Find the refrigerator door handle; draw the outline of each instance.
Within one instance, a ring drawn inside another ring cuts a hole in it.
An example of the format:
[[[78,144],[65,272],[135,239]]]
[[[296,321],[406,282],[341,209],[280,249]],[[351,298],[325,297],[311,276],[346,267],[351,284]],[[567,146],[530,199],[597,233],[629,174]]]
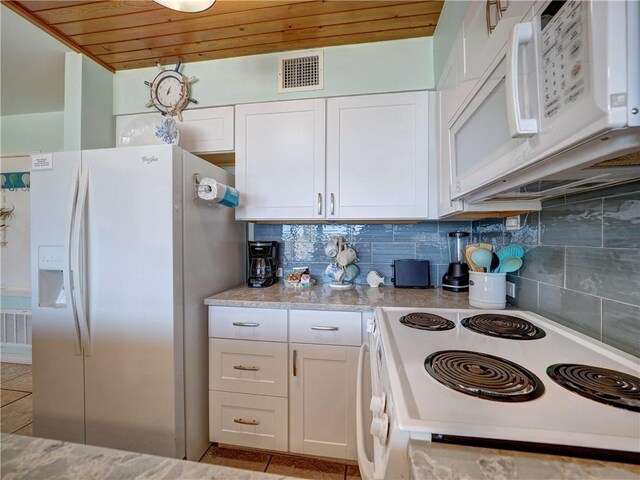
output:
[[[73,286],[72,293],[77,312],[78,321],[80,328],[83,348],[85,356],[91,356],[91,340],[85,305],[81,271],[83,249],[81,244],[82,238],[82,230],[85,211],[89,177],[88,172],[88,168],[85,168],[80,177],[77,205],[74,217],[72,245],[73,254],[71,257],[71,266]]]
[[[76,355],[82,355],[82,335],[74,298],[73,297],[73,292],[71,275],[72,269],[72,243],[74,220],[76,210],[79,185],[79,168],[75,170],[72,182],[72,190],[70,198],[70,202],[65,225],[64,250],[65,255],[63,273],[63,283],[67,298],[67,302],[70,304],[73,317],[75,323],[77,339],[74,350]]]

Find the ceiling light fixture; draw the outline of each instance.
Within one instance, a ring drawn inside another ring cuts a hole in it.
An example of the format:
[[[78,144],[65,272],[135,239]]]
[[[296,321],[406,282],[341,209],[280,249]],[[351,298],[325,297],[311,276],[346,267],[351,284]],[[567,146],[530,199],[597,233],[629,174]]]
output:
[[[182,12],[193,13],[201,12],[208,9],[214,4],[216,0],[153,0],[157,3],[165,7]]]

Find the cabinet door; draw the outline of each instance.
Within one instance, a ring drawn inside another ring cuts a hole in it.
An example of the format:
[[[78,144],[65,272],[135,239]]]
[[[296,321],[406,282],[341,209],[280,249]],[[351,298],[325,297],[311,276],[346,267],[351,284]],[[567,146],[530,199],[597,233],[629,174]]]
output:
[[[382,219],[411,219],[428,218],[428,92],[403,93],[335,98],[327,100],[327,219]]]
[[[240,105],[236,107],[236,185],[241,195],[240,205],[236,210],[236,218],[244,220],[315,220],[324,218],[325,164],[325,99],[312,99],[258,104]]]
[[[358,354],[359,347],[334,346],[291,343],[290,351],[290,452],[346,459],[357,459],[356,439],[356,403],[355,398]]]

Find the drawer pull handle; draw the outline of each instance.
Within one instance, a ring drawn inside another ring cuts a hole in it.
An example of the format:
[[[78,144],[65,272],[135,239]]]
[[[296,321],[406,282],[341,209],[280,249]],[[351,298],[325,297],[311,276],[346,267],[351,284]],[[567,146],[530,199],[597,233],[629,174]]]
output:
[[[256,322],[233,322],[232,326],[245,327],[258,327],[260,324]]]
[[[259,367],[253,366],[234,365],[233,368],[237,370],[248,371],[259,371]]]
[[[255,420],[245,420],[241,418],[234,418],[234,423],[246,425],[249,425],[256,426],[260,424],[260,422],[254,419]]]
[[[339,329],[339,327],[333,326],[312,326],[311,328],[312,330],[329,331],[338,331]]]
[[[295,349],[293,350],[292,369],[293,370],[292,372],[294,377],[298,376],[297,375],[297,350]]]

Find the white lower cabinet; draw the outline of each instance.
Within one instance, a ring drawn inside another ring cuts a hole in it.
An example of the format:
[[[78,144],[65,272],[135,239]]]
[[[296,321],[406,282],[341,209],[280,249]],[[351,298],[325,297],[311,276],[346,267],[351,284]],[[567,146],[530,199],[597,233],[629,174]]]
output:
[[[358,355],[362,337],[362,314],[358,312],[336,312],[317,310],[289,310],[225,307],[209,307],[209,441],[255,448],[353,460],[357,459],[356,438],[356,384]]]
[[[346,459],[357,459],[356,434],[356,382],[359,347],[325,345],[303,344],[294,343],[289,345],[291,366],[290,373],[290,395],[289,399],[290,433],[290,452]]]
[[[228,444],[279,451],[287,451],[288,441],[287,437],[288,419],[286,398],[213,391],[209,391],[209,426],[211,441]]]

